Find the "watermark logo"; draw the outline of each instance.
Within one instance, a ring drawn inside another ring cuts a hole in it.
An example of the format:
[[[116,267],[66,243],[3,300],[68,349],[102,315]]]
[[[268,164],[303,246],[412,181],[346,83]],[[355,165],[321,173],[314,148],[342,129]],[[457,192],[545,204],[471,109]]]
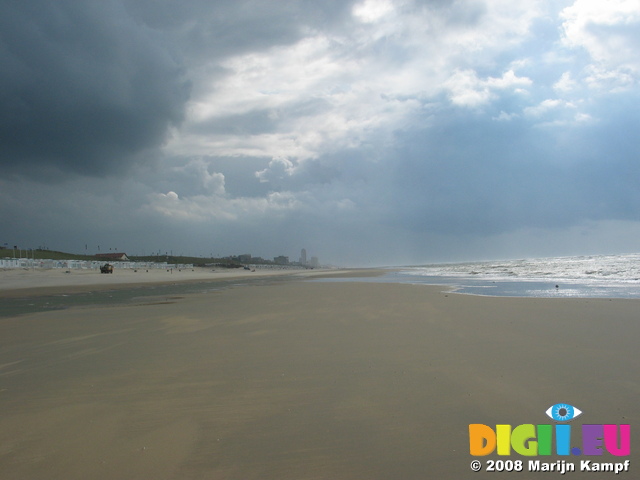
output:
[[[570,421],[579,416],[582,412],[577,408],[572,406],[572,405],[560,403],[552,406],[545,412],[548,416],[557,422]]]
[[[526,457],[545,456],[555,455],[560,456],[601,456],[607,453],[616,457],[630,456],[630,424],[584,424],[579,426],[568,424],[583,413],[579,408],[567,403],[559,403],[549,407],[544,413],[557,424],[523,424],[515,426],[504,424],[493,427],[482,424],[469,424],[469,447],[471,456],[482,457],[495,453],[499,456],[510,456],[514,454]],[[606,463],[595,463],[591,460],[581,460],[580,465],[581,471],[611,471],[618,473],[629,470],[630,461]],[[528,460],[529,471],[575,471],[575,464],[563,460],[547,463],[536,460]],[[508,471],[521,471],[525,466],[522,460],[511,461],[487,460],[486,471],[500,471],[496,467],[506,467]],[[483,466],[479,460],[474,460],[471,466],[472,470],[479,471]]]

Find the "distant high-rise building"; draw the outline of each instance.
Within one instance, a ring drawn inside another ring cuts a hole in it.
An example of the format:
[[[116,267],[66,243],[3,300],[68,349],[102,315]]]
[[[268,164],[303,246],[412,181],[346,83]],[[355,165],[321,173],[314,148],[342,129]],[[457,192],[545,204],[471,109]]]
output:
[[[274,257],[274,263],[278,264],[279,265],[288,265],[289,263],[289,258],[286,256],[277,256],[279,257]]]
[[[313,268],[317,268],[320,266],[318,257],[314,257],[316,256],[312,257],[311,258],[309,265]]]
[[[307,263],[307,256],[306,249],[303,248],[301,251],[300,263],[303,265],[306,265]]]

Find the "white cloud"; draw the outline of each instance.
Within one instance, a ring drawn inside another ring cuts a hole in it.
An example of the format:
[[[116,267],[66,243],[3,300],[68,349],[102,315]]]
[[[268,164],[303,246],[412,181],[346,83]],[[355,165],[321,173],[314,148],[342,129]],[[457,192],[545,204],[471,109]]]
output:
[[[301,160],[317,157],[321,152],[357,144],[363,133],[401,117],[407,111],[420,106],[410,101],[398,101],[383,97],[381,93],[393,89],[394,81],[382,86],[384,78],[369,77],[366,72],[371,67],[356,58],[340,40],[319,35],[304,39],[292,46],[278,47],[261,54],[254,53],[233,58],[223,64],[229,74],[216,82],[211,92],[204,97],[194,101],[190,109],[189,122],[184,131],[170,142],[168,150],[176,153],[204,155],[287,157]],[[201,133],[196,127],[205,126],[209,121],[233,115],[251,115],[257,111],[267,111],[275,131],[247,135],[219,134],[215,132]],[[311,103],[310,109],[303,106]]]
[[[618,92],[626,90],[637,84],[637,80],[636,76],[627,71],[621,69],[609,70],[596,65],[591,65],[585,69],[586,76],[584,81],[589,88],[597,90],[603,90],[611,92]]]
[[[154,194],[149,196],[150,205],[142,207],[143,210],[149,207],[164,216],[179,220],[186,220],[193,219],[198,220],[202,218],[193,209],[183,208],[185,205],[176,192],[170,191],[166,194],[162,193]]]
[[[364,23],[373,23],[379,20],[393,11],[393,6],[391,2],[387,0],[365,0],[364,2],[355,5],[352,10],[354,16]]]
[[[537,122],[534,126],[547,128],[550,127],[566,127],[584,125],[595,121],[592,115],[578,110],[582,105],[561,99],[547,99],[534,106],[525,108],[523,112],[525,116]]]
[[[188,118],[182,130],[170,140],[166,148],[168,154],[278,157],[294,159],[299,162],[345,148],[354,148],[372,139],[380,140],[381,132],[406,128],[425,103],[432,103],[445,88],[455,105],[480,106],[494,99],[500,91],[522,91],[533,84],[529,78],[517,76],[512,68],[501,76],[478,79],[473,68],[459,68],[461,64],[471,65],[488,61],[496,52],[504,51],[522,42],[541,9],[539,0],[523,4],[506,0],[488,0],[484,2],[460,2],[447,7],[408,1],[366,0],[353,7],[352,14],[359,21],[341,31],[328,32],[311,29],[298,42],[230,57],[222,62],[223,74],[218,70],[214,79],[201,78],[188,111]],[[262,111],[271,123],[271,130],[262,132],[221,133],[207,126],[233,116],[250,116]],[[300,106],[311,103],[316,106],[304,109]]]
[[[510,114],[504,111],[501,111],[499,115],[497,116],[492,117],[492,120],[499,121],[510,121],[514,119],[519,117],[519,115],[517,114],[512,113]]]
[[[171,168],[176,174],[180,174],[191,179],[193,184],[201,187],[206,191],[212,194],[221,195],[225,194],[225,178],[223,174],[215,172],[211,172],[209,164],[201,157],[190,158],[184,166],[175,166]]]
[[[501,89],[505,89],[515,87],[521,87],[530,86],[533,84],[532,80],[526,77],[519,77],[515,74],[513,70],[509,70],[504,73],[502,77],[498,78],[489,77],[486,81],[487,86],[491,88]]]
[[[143,212],[154,212],[174,220],[191,222],[216,221],[238,221],[245,222],[254,220],[267,216],[275,217],[286,211],[296,210],[302,207],[302,202],[289,192],[273,192],[262,198],[245,197],[233,198],[216,195],[199,195],[180,197],[176,192],[170,191],[166,193],[155,193],[148,196],[148,203],[139,208]]]
[[[571,72],[564,72],[561,77],[553,86],[555,90],[562,93],[566,93],[570,92],[576,88],[577,83],[572,77]]]
[[[273,159],[269,163],[268,168],[260,171],[255,174],[260,181],[264,183],[272,181],[274,179],[281,179],[287,176],[291,176],[294,170],[294,163],[286,158],[278,157]]]
[[[583,113],[576,113],[574,119],[576,123],[586,123],[593,122],[594,118],[589,114]]]
[[[563,43],[570,48],[582,48],[586,50],[594,63],[590,68],[599,72],[596,76],[589,74],[588,82],[591,87],[606,88],[620,88],[636,82],[640,73],[640,58],[637,53],[640,48],[640,0],[610,0],[604,1],[578,0],[572,5],[564,9],[560,15],[563,20]],[[604,77],[608,79],[604,82],[598,81]]]
[[[565,43],[572,47],[584,47],[597,62],[618,64],[630,61],[637,67],[637,51],[633,48],[637,43],[638,38],[636,30],[640,21],[640,0],[609,0],[605,1],[583,0],[577,0],[573,5],[564,9],[560,15],[563,19],[564,39]]]
[[[500,90],[513,89],[520,92],[519,87],[531,86],[533,82],[528,77],[518,77],[511,69],[498,78],[490,77],[484,80],[479,78],[474,70],[464,70],[455,72],[444,85],[449,94],[452,103],[459,106],[472,107],[478,107],[488,103],[493,99],[497,98],[495,91]]]
[[[536,117],[539,117],[551,111],[556,110],[563,108],[570,108],[574,106],[570,103],[559,99],[546,99],[536,106],[524,108],[525,115]]]
[[[459,106],[472,107],[476,107],[486,104],[494,97],[486,84],[479,79],[475,71],[472,70],[456,71],[444,85],[445,89],[448,90],[450,99],[452,103]]]

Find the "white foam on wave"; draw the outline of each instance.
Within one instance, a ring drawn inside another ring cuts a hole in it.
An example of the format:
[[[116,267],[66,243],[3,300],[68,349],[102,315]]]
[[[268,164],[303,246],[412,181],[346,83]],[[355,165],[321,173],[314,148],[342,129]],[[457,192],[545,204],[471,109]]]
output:
[[[470,278],[499,281],[513,280],[518,281],[551,281],[574,282],[605,285],[622,284],[640,284],[640,254],[628,254],[624,255],[604,255],[561,257],[499,261],[473,262],[450,264],[438,264],[404,268],[402,274],[429,277],[447,277]]]

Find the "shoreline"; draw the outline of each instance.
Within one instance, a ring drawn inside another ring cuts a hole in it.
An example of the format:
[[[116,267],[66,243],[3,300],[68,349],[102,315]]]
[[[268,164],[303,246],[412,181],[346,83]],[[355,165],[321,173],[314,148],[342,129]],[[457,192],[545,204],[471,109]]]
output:
[[[525,278],[506,280],[495,280],[491,278],[407,275],[403,268],[382,270],[382,275],[375,275],[379,278],[368,278],[363,281],[430,286],[439,286],[451,293],[502,298],[593,298],[640,299],[640,286],[636,283],[623,283],[616,282],[604,283],[582,282],[572,279],[549,279],[542,281]],[[337,282],[350,282],[349,273],[331,278]]]

